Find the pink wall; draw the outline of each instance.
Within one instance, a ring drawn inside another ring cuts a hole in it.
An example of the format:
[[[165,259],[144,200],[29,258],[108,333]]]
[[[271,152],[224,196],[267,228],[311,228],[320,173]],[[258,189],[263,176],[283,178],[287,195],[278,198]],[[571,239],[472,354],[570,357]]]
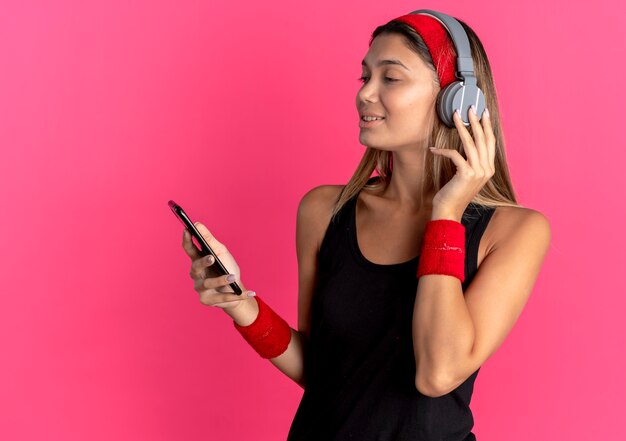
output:
[[[165,205],[170,198],[182,204],[193,218],[205,222],[237,258],[245,285],[265,298],[293,327],[297,327],[296,208],[305,192],[317,185],[346,183],[362,155],[354,99],[370,33],[377,25],[421,7],[441,10],[467,21],[483,40],[495,73],[513,179],[522,204],[545,213],[552,225],[553,241],[531,298],[509,338],[480,371],[472,404],[479,441],[614,439],[622,420],[624,305],[624,205],[616,194],[624,177],[623,114],[624,33],[618,1],[606,1],[598,12],[572,2],[432,1],[428,4],[400,2],[327,1],[309,2],[87,1],[5,1],[0,13],[0,201],[4,209],[1,219],[0,398],[0,440],[284,440],[303,390],[246,345],[222,310],[201,305],[188,274],[190,261],[181,248],[181,226]]]

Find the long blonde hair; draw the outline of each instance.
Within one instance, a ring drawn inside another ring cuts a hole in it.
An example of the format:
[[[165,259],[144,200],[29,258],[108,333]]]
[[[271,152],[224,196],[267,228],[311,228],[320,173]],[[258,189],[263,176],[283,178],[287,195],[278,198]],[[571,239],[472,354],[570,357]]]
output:
[[[478,87],[483,91],[496,140],[495,163],[495,173],[474,198],[470,201],[475,204],[492,207],[501,206],[521,206],[517,201],[511,181],[505,154],[505,144],[501,124],[495,86],[490,65],[482,44],[473,30],[461,20],[457,19],[466,31],[470,44]],[[367,147],[358,167],[349,181],[343,188],[333,208],[332,217],[336,215],[346,202],[358,193],[362,188],[375,189],[389,185],[393,166],[393,152]],[[435,82],[440,83],[428,49],[423,40],[409,25],[391,20],[386,24],[375,28],[368,45],[371,46],[375,37],[381,34],[399,34],[404,37],[407,44],[434,72]],[[429,155],[424,170],[427,175],[427,182],[436,192],[450,180],[456,172],[456,167],[450,159],[439,155]],[[434,126],[428,143],[439,148],[455,149],[465,158],[462,147],[462,143],[456,127],[449,128],[435,116]],[[372,183],[368,183],[374,170],[378,173],[379,179]],[[451,49],[456,60],[456,52],[452,44]],[[471,126],[467,129],[472,133]]]

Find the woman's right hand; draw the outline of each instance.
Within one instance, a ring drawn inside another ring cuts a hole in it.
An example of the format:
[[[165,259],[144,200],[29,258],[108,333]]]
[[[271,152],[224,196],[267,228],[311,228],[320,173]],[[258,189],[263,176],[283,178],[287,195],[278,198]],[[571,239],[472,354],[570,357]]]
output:
[[[214,264],[214,259],[212,255],[201,256],[200,252],[192,241],[190,233],[185,228],[183,234],[183,248],[192,260],[190,276],[194,281],[194,289],[200,296],[200,302],[205,305],[218,307],[227,310],[236,308],[249,298],[248,294],[254,292],[246,290],[240,279],[240,270],[234,258],[225,246],[215,238],[207,228],[199,222],[195,222],[194,225],[215,253],[229,273],[235,275],[235,280],[231,282],[227,281],[228,274],[224,275],[219,274]],[[236,295],[229,285],[235,282],[242,288],[242,295]]]

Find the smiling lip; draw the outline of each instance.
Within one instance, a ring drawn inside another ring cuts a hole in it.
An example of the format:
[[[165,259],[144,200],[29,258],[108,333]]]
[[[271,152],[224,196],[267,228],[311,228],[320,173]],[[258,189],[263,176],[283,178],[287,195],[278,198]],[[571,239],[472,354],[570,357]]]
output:
[[[380,120],[366,121],[359,119],[359,127],[362,128],[368,128],[373,127],[384,121],[384,118]]]

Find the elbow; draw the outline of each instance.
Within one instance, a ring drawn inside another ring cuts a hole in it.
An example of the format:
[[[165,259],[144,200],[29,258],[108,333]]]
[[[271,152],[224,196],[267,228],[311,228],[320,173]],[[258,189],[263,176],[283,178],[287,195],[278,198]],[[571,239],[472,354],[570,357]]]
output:
[[[423,395],[433,398],[437,398],[442,396],[448,393],[449,391],[447,387],[445,387],[445,382],[441,379],[436,379],[432,377],[421,376],[417,375],[415,380],[415,384],[417,391]]]
[[[298,386],[300,386],[304,391],[306,388],[306,386],[304,376],[302,376],[302,377],[296,380],[294,380]]]

